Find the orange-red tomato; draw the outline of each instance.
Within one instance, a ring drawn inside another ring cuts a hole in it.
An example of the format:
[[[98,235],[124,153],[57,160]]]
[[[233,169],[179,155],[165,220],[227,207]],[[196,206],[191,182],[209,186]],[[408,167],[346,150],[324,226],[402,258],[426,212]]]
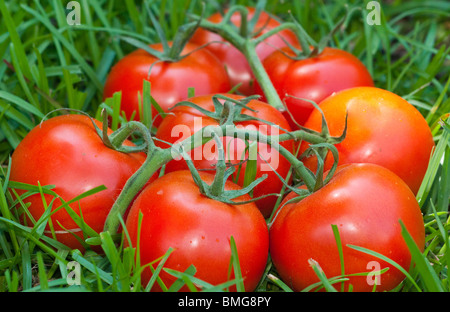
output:
[[[135,153],[127,154],[113,150],[105,146],[88,117],[81,115],[65,115],[52,118],[44,122],[30,131],[17,147],[12,156],[10,180],[35,185],[54,185],[53,190],[66,202],[96,187],[104,185],[106,189],[75,202],[70,205],[71,209],[83,218],[84,222],[98,233],[102,231],[107,216],[115,200],[118,196],[127,180],[141,165],[145,159],[145,153]],[[56,234],[57,240],[72,248],[85,249],[71,232],[82,239],[84,234],[63,207],[51,215],[51,222]],[[37,221],[44,212],[45,208],[40,194],[35,194],[24,199],[24,203],[30,203],[28,209],[33,219]],[[58,198],[52,204],[52,211],[62,204]],[[53,199],[53,195],[45,195],[45,200],[48,206]],[[29,226],[34,225],[29,217],[23,217]],[[52,236],[49,224],[46,228],[46,235]],[[131,141],[126,141],[124,145],[132,145]],[[26,191],[18,190],[19,196]],[[98,127],[102,127],[101,123],[96,121]]]
[[[230,178],[237,179],[238,184],[243,186],[245,174],[248,164],[245,159],[256,160],[256,180],[267,173],[267,178],[255,187],[253,191],[253,197],[257,197],[280,192],[283,184],[274,171],[275,170],[285,179],[290,167],[290,163],[278,153],[276,149],[263,142],[258,142],[257,147],[258,155],[248,150],[244,138],[238,138],[224,137],[223,142],[226,161],[236,166],[236,173]],[[157,139],[173,144],[187,138],[204,127],[212,125],[219,125],[219,121],[205,115],[195,108],[184,106],[180,106],[173,109],[160,125],[156,134]],[[260,121],[255,120],[236,122],[236,126],[250,130],[257,130],[264,134],[275,135],[283,133],[283,129],[290,131],[289,124],[280,112],[268,104],[257,100],[252,100],[246,105],[255,111],[243,109],[242,114],[260,118],[278,125],[281,129],[266,124]],[[189,154],[196,168],[214,170],[219,156],[216,142],[212,140],[204,145],[194,149]],[[265,217],[270,217],[277,199],[276,195],[259,199],[256,203]],[[208,111],[215,111],[211,95],[190,98],[189,101]],[[166,172],[187,169],[187,165],[184,159],[170,161],[166,166]],[[286,141],[279,143],[293,152],[293,141]],[[243,99],[243,96],[229,94],[225,96],[236,99]],[[166,148],[170,147],[165,143],[157,142],[158,146]]]
[[[318,55],[298,60],[293,59],[294,53],[288,46],[274,52],[264,59],[263,65],[280,97],[285,103],[290,115],[287,111],[283,113],[293,129],[297,129],[298,125],[304,125],[315,106],[309,102],[296,98],[301,98],[310,100],[319,103],[334,92],[337,92],[349,88],[361,86],[374,86],[372,78],[367,69],[361,61],[349,52],[335,48],[327,47]],[[262,100],[264,101],[264,93],[260,85],[256,82],[255,93],[263,96]],[[291,119],[294,118],[295,122]]]
[[[165,112],[179,101],[184,100],[188,97],[188,88],[195,88],[195,94],[198,95],[214,93],[227,92],[231,89],[230,81],[224,66],[219,59],[206,49],[201,49],[193,43],[188,43],[180,54],[187,56],[177,61],[172,62],[160,60],[143,49],[138,49],[122,58],[111,70],[106,80],[104,88],[104,98],[111,97],[115,92],[122,91],[121,108],[129,120],[134,114],[134,120],[140,120],[140,112],[138,92],[140,92],[142,101],[143,80],[148,80],[151,84],[151,94],[161,108]],[[162,43],[157,43],[149,46],[155,50],[162,51]],[[154,120],[154,126],[158,126],[163,118],[159,117]],[[154,117],[159,113],[152,105],[152,116]]]
[[[425,234],[423,218],[418,204],[413,193],[401,179],[386,168],[372,164],[350,164],[340,166],[328,184],[309,196],[295,203],[285,203],[294,197],[295,193],[289,194],[284,200],[274,222],[270,228],[270,254],[274,265],[284,282],[295,290],[300,291],[320,280],[308,261],[313,258],[320,266],[328,279],[342,275],[341,263],[335,236],[331,225],[337,226],[343,251],[344,274],[349,275],[359,273],[370,273],[365,276],[346,276],[349,280],[345,282],[345,291],[348,291],[351,283],[353,291],[372,291],[375,285],[377,291],[391,290],[399,284],[405,277],[403,273],[387,262],[377,257],[353,249],[347,245],[362,247],[381,254],[394,261],[408,272],[411,260],[411,255],[401,233],[401,220],[419,248],[424,250]],[[340,291],[342,283],[332,285]],[[385,268],[389,268],[385,273],[378,273]]]
[[[344,140],[336,146],[339,153],[339,164],[356,163],[374,163],[390,169],[407,183],[413,192],[417,193],[427,169],[429,160],[434,144],[431,131],[425,119],[415,107],[399,96],[389,91],[373,87],[358,87],[341,91],[327,98],[319,104],[324,114],[332,136],[339,136],[344,132],[346,115],[348,114],[347,132]],[[306,128],[320,131],[322,117],[318,110],[314,110],[305,125]],[[316,159],[312,157],[304,160],[305,165],[311,169],[316,170]],[[334,160],[330,155],[326,158],[325,170],[330,169]],[[302,151],[306,149],[307,144],[302,144]]]
[[[136,247],[139,238],[140,261],[142,265],[153,262],[164,255],[170,248],[174,248],[163,267],[182,272],[192,265],[196,268],[196,277],[215,286],[234,278],[233,270],[229,272],[231,255],[230,240],[231,236],[235,240],[241,270],[246,291],[253,291],[262,277],[268,256],[268,230],[264,219],[253,202],[239,205],[226,204],[202,195],[187,169],[166,174],[147,186],[136,199],[130,209],[126,222],[126,227],[130,237],[132,245]],[[163,271],[159,275],[166,287],[170,287],[176,278]],[[143,285],[147,285],[152,275],[151,270],[147,268],[143,271],[142,278]],[[204,172],[200,172],[201,179],[210,185],[213,181],[214,175]],[[225,190],[237,190],[241,188],[228,180],[225,185]],[[246,201],[250,199],[249,195],[244,195],[235,201]],[[156,282],[152,291],[161,291],[160,287]],[[142,222],[139,228],[139,217],[142,213]],[[181,290],[186,291],[189,289],[185,286]],[[154,263],[154,268],[159,263]],[[235,290],[234,286],[229,290]]]
[[[255,78],[245,56],[236,48],[226,41],[219,35],[200,28],[194,34],[191,41],[197,44],[202,45],[209,44],[205,47],[218,57],[226,66],[231,82],[232,86],[241,84],[238,90],[245,95],[251,95],[255,94],[254,83],[255,85]],[[277,49],[286,46],[286,41],[292,44],[297,42],[297,38],[293,32],[289,30],[284,30],[272,36],[271,36],[261,43],[256,48],[256,53],[261,60],[265,59],[268,55]],[[254,32],[254,36],[259,36],[280,25],[278,20],[266,12],[262,11],[255,25]],[[231,22],[238,27],[241,25],[241,17],[240,13],[236,12],[231,16]],[[207,19],[214,23],[218,23],[222,21],[223,17],[220,13],[215,13]],[[255,9],[249,6],[248,11],[247,20],[251,20],[255,13]]]

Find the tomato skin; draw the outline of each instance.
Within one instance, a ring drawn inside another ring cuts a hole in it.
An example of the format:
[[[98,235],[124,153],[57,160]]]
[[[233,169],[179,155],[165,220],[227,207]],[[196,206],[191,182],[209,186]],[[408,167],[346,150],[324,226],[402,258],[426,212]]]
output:
[[[122,91],[121,108],[129,119],[135,113],[134,120],[139,120],[139,109],[138,92],[140,92],[142,101],[143,80],[151,81],[151,94],[164,112],[178,102],[187,98],[189,87],[194,87],[197,95],[213,93],[228,92],[231,88],[229,77],[222,63],[211,53],[205,49],[200,49],[196,44],[188,43],[182,51],[182,55],[192,53],[176,62],[161,61],[142,49],[135,50],[121,59],[118,63],[113,66],[106,80],[104,88],[104,98],[111,97],[115,92]],[[149,45],[158,51],[162,51],[162,43]],[[163,118],[159,117],[154,120],[154,126],[158,126]],[[157,114],[156,109],[152,107],[152,113],[153,119]]]
[[[308,99],[313,101],[318,104],[324,99],[334,93],[349,88],[363,86],[375,86],[370,74],[362,62],[352,54],[343,50],[329,47],[325,47],[319,55],[300,60],[294,60],[285,55],[295,56],[290,47],[286,47],[272,53],[264,59],[263,65],[280,97],[285,103],[287,108],[299,125],[304,125],[314,107],[310,102],[293,98],[289,96]],[[298,127],[287,111],[283,113],[293,129],[297,129]],[[263,96],[262,100],[264,101],[264,93],[260,86],[256,82],[255,89],[255,93]]]
[[[147,186],[136,199],[131,208],[126,221],[126,227],[135,248],[139,234],[141,264],[150,263],[162,256],[172,247],[174,250],[163,267],[183,272],[192,264],[196,267],[196,277],[214,285],[227,281],[231,254],[230,243],[230,236],[234,238],[237,248],[246,291],[254,291],[264,271],[268,255],[268,231],[265,221],[254,204],[230,205],[209,198],[201,194],[198,187],[193,180],[190,171],[182,170],[166,174]],[[176,279],[162,271],[159,276],[168,288]],[[200,172],[201,178],[208,184],[213,183],[214,175],[204,172]],[[147,267],[142,274],[143,285],[146,285],[151,277],[151,271]],[[225,190],[235,190],[241,188],[228,180]],[[140,212],[143,216],[140,233],[138,233],[138,222]],[[249,196],[245,195],[236,200],[250,200]],[[155,284],[153,291],[160,291],[159,285]],[[180,291],[189,290],[185,285]],[[232,272],[230,279],[234,277]]]
[[[434,145],[432,134],[427,122],[415,107],[399,96],[389,91],[373,87],[359,87],[341,91],[329,97],[319,104],[325,116],[332,136],[341,136],[345,127],[345,121],[346,111],[348,115],[348,121],[346,138],[336,146],[339,153],[339,164],[356,163],[374,163],[386,167],[402,178],[416,195],[428,166],[429,159]],[[305,124],[306,128],[321,131],[321,114],[315,109]],[[316,166],[316,159],[312,157],[304,160],[305,165],[309,168],[315,170]],[[330,169],[333,163],[333,159],[330,154],[326,159],[325,170]],[[308,146],[303,143],[302,151]]]
[[[173,109],[160,125],[156,134],[157,139],[172,143],[180,141],[209,125],[219,125],[218,121],[206,116],[196,109],[184,106],[180,106]],[[274,149],[260,141],[257,146],[258,150],[256,179],[267,173],[267,178],[255,187],[252,196],[257,197],[274,193],[279,193],[283,184],[271,168],[267,165],[266,160],[282,177],[286,177],[291,164]],[[266,103],[256,100],[252,100],[246,105],[257,112],[244,109],[241,113],[263,119],[278,125],[283,129],[290,131],[289,125],[280,112]],[[213,139],[204,145],[194,149],[189,154],[196,168],[214,170],[218,158],[217,145]],[[243,154],[249,157],[244,141],[238,138],[234,139],[227,137],[222,140],[227,161],[237,165],[244,160]],[[283,131],[275,132],[276,128],[257,121],[236,122],[236,127],[244,127],[251,130],[257,130],[268,135],[272,134],[283,133]],[[263,215],[267,218],[271,214],[277,199],[276,195],[260,199],[256,203]],[[193,97],[188,100],[209,111],[214,111],[212,95]],[[184,159],[170,161],[166,166],[166,172],[171,172],[177,170],[184,170],[188,168]],[[245,170],[248,162],[244,162],[239,174],[237,167],[235,174],[230,178],[237,179],[239,185],[244,185]],[[279,143],[292,152],[294,148],[292,140]],[[229,98],[239,99],[244,97],[239,95],[225,94]],[[168,144],[157,142],[160,147],[168,148]],[[198,124],[201,118],[201,125]]]
[[[336,224],[342,242],[345,274],[376,271],[371,266],[371,261],[377,261],[380,265],[379,270],[389,266],[388,271],[380,275],[377,291],[390,290],[397,286],[405,277],[399,270],[380,259],[347,247],[348,244],[367,248],[382,254],[396,262],[408,271],[411,259],[411,255],[402,237],[399,219],[403,222],[419,248],[423,251],[425,239],[423,218],[418,204],[413,193],[400,178],[385,168],[372,164],[351,164],[341,166],[327,185],[299,202],[287,204],[281,209],[270,229],[270,252],[273,263],[283,280],[295,290],[299,291],[320,280],[308,263],[308,259],[317,260],[328,279],[341,274],[341,264],[335,238],[331,226]],[[373,286],[368,283],[367,276],[357,277],[353,275],[345,285],[347,291],[350,283],[353,287],[353,291],[373,291]],[[292,192],[285,199],[283,203],[294,197]],[[339,290],[341,283],[333,285]]]
[[[11,181],[15,181],[35,185],[55,185],[54,191],[65,201],[69,201],[75,197],[98,186],[104,185],[107,189],[91,195],[71,204],[70,207],[79,215],[81,210],[85,223],[98,232],[102,231],[108,213],[127,180],[141,165],[145,159],[145,154],[141,153],[126,154],[112,150],[105,146],[95,130],[90,119],[82,115],[63,115],[46,120],[40,125],[31,130],[14,151],[11,161]],[[51,219],[58,241],[72,248],[84,249],[72,234],[68,233],[63,229],[73,230],[76,235],[83,237],[79,228],[63,207],[53,214]],[[44,211],[40,193],[23,199],[25,203],[30,203],[29,211],[33,217],[37,221]],[[61,201],[57,198],[52,206],[53,210],[61,205]],[[48,206],[54,196],[45,195]],[[47,225],[46,234],[51,237],[50,229]],[[124,145],[132,145],[131,141],[126,141]],[[102,127],[100,122],[96,121],[98,127]],[[17,190],[20,196],[24,190]],[[30,221],[27,217],[27,224],[31,225]]]
[[[238,90],[245,95],[255,95],[255,78],[249,65],[244,55],[236,48],[226,41],[219,35],[201,28],[198,28],[191,39],[191,41],[199,45],[209,44],[205,47],[214,54],[226,65],[232,86],[242,83]],[[259,57],[262,60],[278,48],[284,47],[286,44],[283,39],[292,44],[297,43],[297,39],[294,33],[289,30],[284,30],[268,38],[256,47],[256,53]],[[259,36],[280,25],[279,21],[266,12],[262,11],[255,26],[256,36]],[[215,13],[208,18],[208,21],[215,23],[220,23],[224,17],[219,13]],[[241,25],[241,15],[236,11],[231,18],[231,22],[238,27]],[[255,13],[254,7],[248,7],[248,20],[251,20]]]

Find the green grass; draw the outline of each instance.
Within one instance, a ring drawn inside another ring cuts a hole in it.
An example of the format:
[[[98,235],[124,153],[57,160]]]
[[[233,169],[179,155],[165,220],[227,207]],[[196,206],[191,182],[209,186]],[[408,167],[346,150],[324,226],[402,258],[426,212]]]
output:
[[[26,134],[45,117],[65,113],[58,108],[82,110],[98,118],[103,107],[102,87],[108,72],[112,65],[135,48],[130,42],[137,40],[144,43],[157,42],[158,38],[147,11],[139,1],[93,1],[81,0],[81,26],[69,26],[66,21],[65,1],[54,0],[25,2],[0,0],[1,23],[0,30],[0,189],[0,291],[119,291],[141,292],[150,289],[140,285],[141,265],[134,255],[140,251],[115,245],[116,238],[103,234],[90,241],[103,247],[103,253],[89,251],[84,254],[71,250],[42,234],[47,221],[44,217],[32,228],[22,226],[11,207],[22,202],[15,202],[8,176],[10,155]],[[450,263],[449,236],[450,219],[448,215],[450,188],[450,126],[448,116],[450,109],[450,25],[450,3],[446,1],[398,1],[381,2],[381,25],[368,25],[365,21],[368,12],[365,1],[283,1],[267,0],[266,10],[287,20],[293,17],[301,22],[307,32],[317,41],[328,33],[343,14],[346,6],[359,8],[345,27],[333,36],[331,45],[351,52],[364,62],[372,74],[377,86],[394,92],[404,97],[419,109],[431,127],[436,143],[436,148],[424,181],[417,196],[423,213],[426,227],[426,250],[421,254],[404,231],[404,238],[411,250],[415,266],[408,273],[408,278],[394,291],[449,291],[448,268]],[[172,38],[179,26],[186,22],[188,13],[200,14],[202,1],[192,0],[148,1],[150,10],[157,16],[168,38]],[[237,278],[223,285],[213,286],[195,279],[193,266],[184,272],[167,271],[179,280],[168,290],[175,290],[185,284],[192,289],[194,281],[210,290],[228,289],[231,285],[242,288],[238,259],[235,253],[229,263]],[[270,262],[257,291],[292,291],[278,277]],[[81,284],[69,286],[67,282],[67,263],[77,260],[81,270]],[[205,16],[228,3],[254,5],[255,1],[206,1]],[[112,112],[115,127],[120,121],[117,98],[108,100],[108,104],[116,108]],[[324,287],[330,289],[330,283],[337,283],[346,277],[325,277],[320,274]],[[52,190],[27,186],[30,192],[46,193]],[[156,265],[153,283],[161,283],[156,274],[166,268]],[[167,259],[171,250],[159,260]],[[371,252],[354,246],[362,252]]]

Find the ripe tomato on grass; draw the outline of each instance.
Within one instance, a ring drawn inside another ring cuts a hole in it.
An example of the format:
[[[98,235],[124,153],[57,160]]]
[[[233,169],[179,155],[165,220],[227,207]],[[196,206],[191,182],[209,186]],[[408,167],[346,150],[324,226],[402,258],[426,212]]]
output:
[[[232,86],[242,83],[238,90],[245,95],[251,95],[255,94],[254,84],[255,80],[251,69],[243,53],[226,41],[218,34],[199,28],[194,34],[190,41],[200,45],[209,44],[205,47],[219,58],[226,66]],[[261,43],[256,48],[256,52],[261,60],[265,59],[268,55],[277,49],[286,46],[286,41],[292,44],[297,42],[296,34],[289,30],[284,30],[272,36],[271,36]],[[260,15],[255,25],[254,32],[257,37],[280,25],[278,20],[265,11],[261,11]],[[236,12],[231,16],[231,22],[239,28],[241,24],[241,17],[240,13]],[[215,13],[208,18],[209,22],[219,23],[223,20],[223,16],[219,13]],[[255,8],[247,7],[248,11],[247,20],[250,21],[255,13]]]
[[[18,146],[12,155],[10,180],[35,185],[54,185],[53,190],[66,202],[96,187],[104,185],[106,189],[71,204],[70,208],[83,218],[84,222],[98,233],[102,231],[107,216],[115,200],[118,196],[127,180],[141,165],[145,159],[145,153],[134,153],[128,154],[116,151],[106,147],[95,130],[91,120],[83,115],[62,115],[45,121],[31,130]],[[51,221],[58,241],[72,248],[84,249],[82,245],[72,234],[84,238],[80,228],[63,207],[51,215]],[[24,203],[30,203],[28,210],[36,222],[44,212],[45,208],[40,194],[35,194],[24,199]],[[63,203],[57,198],[53,203],[52,211]],[[24,216],[23,222],[30,226],[34,225],[28,216]],[[54,196],[45,194],[45,200],[48,206]],[[50,226],[46,226],[46,235],[51,237]],[[126,141],[123,145],[133,145],[131,141]],[[25,190],[17,190],[19,195],[23,194]],[[102,126],[100,122],[95,121],[101,130]]]
[[[425,119],[415,107],[399,96],[389,91],[373,87],[358,87],[341,91],[327,98],[318,105],[323,112],[332,136],[339,136],[344,132],[346,115],[348,113],[346,138],[336,146],[339,153],[339,164],[356,163],[374,163],[390,169],[407,183],[413,192],[417,193],[427,169],[429,160],[434,144],[432,133]],[[315,109],[305,124],[306,128],[320,131],[322,124],[322,116],[319,111]],[[304,164],[314,171],[316,167],[316,157],[304,158]],[[325,170],[331,169],[334,159],[329,154],[325,162]],[[304,151],[307,147],[307,143],[303,143],[300,151]]]
[[[140,243],[139,248],[141,265],[153,262],[165,254],[170,248],[174,249],[164,266],[183,273],[190,265],[194,265],[196,269],[195,277],[214,285],[220,284],[234,278],[233,270],[229,276],[231,252],[229,237],[233,236],[237,248],[239,261],[246,291],[251,291],[255,289],[263,274],[268,256],[268,230],[264,219],[253,202],[239,205],[226,204],[202,195],[189,170],[181,170],[166,174],[147,186],[136,199],[130,209],[126,222],[126,228],[129,234],[133,247],[137,247],[138,238]],[[168,288],[177,279],[162,270],[159,276]],[[147,268],[143,271],[142,278],[143,285],[147,285],[152,275],[151,270]],[[201,179],[210,185],[213,181],[214,175],[204,172],[200,172]],[[225,190],[236,190],[241,188],[228,180],[225,185]],[[245,201],[251,199],[247,194],[234,200]],[[155,291],[162,290],[156,282],[151,290]],[[139,232],[139,216],[142,212],[142,219]],[[185,285],[181,290],[185,291],[189,289]]]
[[[280,97],[284,101],[288,111],[284,112],[285,117],[289,121],[292,128],[297,129],[298,125],[303,125],[315,107],[309,102],[296,98],[303,98],[313,101],[317,104],[333,93],[349,88],[363,86],[375,86],[370,74],[364,64],[356,57],[350,53],[336,48],[326,47],[317,55],[312,56],[297,60],[293,58],[295,54],[290,47],[284,47],[274,52],[265,58],[263,62],[264,67]],[[264,102],[264,93],[260,85],[256,82],[255,89],[255,93],[261,95]]]
[[[222,62],[210,52],[192,43],[187,43],[181,53],[186,56],[176,61],[162,61],[143,49],[138,49],[122,58],[118,63],[113,66],[106,80],[104,88],[104,98],[111,97],[115,92],[122,91],[121,108],[129,120],[134,114],[134,120],[140,120],[139,112],[143,110],[139,106],[138,92],[140,92],[142,104],[143,81],[148,80],[151,84],[151,95],[165,113],[176,103],[188,97],[188,88],[193,87],[197,95],[214,93],[227,92],[231,89],[230,80]],[[162,43],[157,43],[149,46],[158,51],[163,51]],[[159,115],[154,121],[154,126],[158,126],[162,119]],[[152,114],[153,118],[159,113],[152,105]]]
[[[320,281],[307,260],[312,259],[318,262],[328,279],[341,275],[341,264],[336,241],[331,225],[337,225],[342,244],[345,274],[372,272],[389,267],[387,271],[379,275],[376,290],[381,291],[393,289],[405,278],[403,273],[390,264],[376,257],[348,247],[348,244],[366,248],[381,254],[394,261],[408,271],[411,260],[410,252],[402,236],[399,220],[401,220],[419,248],[423,251],[425,239],[424,223],[420,208],[413,193],[401,179],[386,168],[372,164],[350,164],[340,166],[328,184],[309,196],[295,203],[288,203],[283,207],[286,202],[295,197],[295,193],[290,193],[284,200],[274,222],[270,228],[270,252],[273,263],[284,282],[298,291]],[[349,276],[344,286],[347,292],[351,283],[354,291],[372,291],[374,287],[371,276]],[[338,283],[333,286],[339,290],[342,283]]]
[[[278,153],[276,149],[263,142],[257,142],[258,155],[254,156],[248,150],[244,138],[222,137],[226,161],[236,166],[236,172],[231,178],[236,181],[240,186],[244,185],[245,172],[248,166],[248,162],[242,162],[247,158],[256,159],[256,169],[255,180],[267,173],[267,178],[256,186],[253,191],[253,196],[257,197],[274,193],[279,193],[283,184],[274,171],[275,169],[284,179],[290,168],[290,163]],[[219,121],[205,115],[195,108],[184,106],[178,106],[173,109],[160,125],[156,134],[157,139],[171,143],[175,143],[188,137],[204,127],[211,125],[219,125]],[[289,124],[280,112],[268,104],[257,100],[252,100],[246,105],[255,111],[243,109],[241,113],[266,120],[290,132]],[[188,152],[196,168],[214,170],[219,156],[216,142],[213,140]],[[282,134],[284,131],[256,120],[236,122],[236,126],[252,130],[257,130],[266,135]],[[260,199],[256,203],[263,215],[267,218],[271,213],[277,200],[277,196],[270,196]],[[187,99],[191,102],[209,111],[215,111],[211,94]],[[166,165],[166,172],[188,169],[185,159],[174,159]],[[291,151],[295,148],[292,140],[279,143]],[[245,96],[226,94],[226,96],[235,99],[243,99]],[[158,146],[166,148],[170,147],[167,143],[157,142]]]

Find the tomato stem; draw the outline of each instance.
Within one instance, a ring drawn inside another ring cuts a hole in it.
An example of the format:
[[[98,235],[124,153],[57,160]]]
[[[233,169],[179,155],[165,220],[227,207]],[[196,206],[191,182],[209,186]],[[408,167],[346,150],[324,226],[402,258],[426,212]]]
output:
[[[104,230],[116,234],[120,224],[119,216],[123,216],[132,202],[149,180],[163,165],[180,156],[184,156],[185,160],[190,161],[185,153],[203,145],[213,138],[222,144],[219,138],[225,136],[237,138],[251,138],[255,141],[263,142],[276,149],[280,155],[289,161],[292,165],[293,169],[306,185],[309,191],[314,191],[317,186],[317,178],[321,178],[321,175],[316,176],[304,166],[303,162],[294,155],[286,148],[278,143],[290,140],[300,141],[305,140],[312,144],[322,145],[328,143],[336,138],[322,136],[318,133],[307,131],[302,129],[279,135],[265,135],[258,131],[239,128],[229,123],[217,126],[208,126],[203,128],[184,140],[175,144],[168,148],[163,149],[155,145],[148,128],[140,122],[134,121],[126,124],[112,134],[113,140],[124,139],[126,134],[130,135],[137,130],[143,137],[145,145],[138,148],[145,149],[147,156],[145,162],[128,180],[112,208],[105,223]],[[222,198],[232,203],[226,195],[222,194],[226,175],[229,174],[224,159],[224,152],[222,148],[219,152],[221,158],[218,162],[215,179],[212,185],[206,191],[206,195],[220,200]],[[260,181],[255,181],[244,191],[249,192]],[[116,147],[118,151],[130,152],[129,147]]]
[[[200,27],[218,34],[223,38],[234,46],[245,55],[256,79],[260,84],[265,94],[269,104],[281,111],[285,110],[284,106],[265,69],[263,66],[261,61],[256,52],[256,44],[259,42],[252,38],[243,37],[236,29],[226,23],[225,19],[220,23],[217,24],[201,18],[200,23]],[[247,15],[243,13],[240,9],[241,19],[245,19]]]
[[[135,148],[121,145],[122,142],[134,132],[138,131],[142,136],[144,140],[144,145],[137,148],[141,151],[145,150],[147,154],[146,159],[141,167],[128,179],[110,211],[105,222],[104,229],[112,233],[116,233],[120,223],[118,215],[123,216],[126,210],[135,197],[150,179],[152,175],[164,164],[159,162],[157,157],[155,157],[159,149],[155,145],[151,137],[150,131],[142,122],[132,121],[127,123],[110,135],[111,141],[116,150],[123,152],[136,152]],[[121,141],[120,146],[118,145],[120,140]]]
[[[219,157],[216,166],[216,170],[215,177],[211,186],[211,194],[216,197],[220,196],[220,194],[222,194],[224,190],[225,180],[225,173],[227,169],[227,167],[225,161],[225,154],[223,144],[219,137],[218,138],[217,134],[213,133],[214,140],[215,140],[218,146],[218,151]]]
[[[244,44],[242,52],[243,52],[247,59],[254,76],[264,93],[268,104],[272,105],[274,107],[280,111],[285,111],[285,108],[281,99],[273,85],[268,74],[263,65],[259,57],[256,52],[256,45],[254,41],[250,39],[247,39]]]

